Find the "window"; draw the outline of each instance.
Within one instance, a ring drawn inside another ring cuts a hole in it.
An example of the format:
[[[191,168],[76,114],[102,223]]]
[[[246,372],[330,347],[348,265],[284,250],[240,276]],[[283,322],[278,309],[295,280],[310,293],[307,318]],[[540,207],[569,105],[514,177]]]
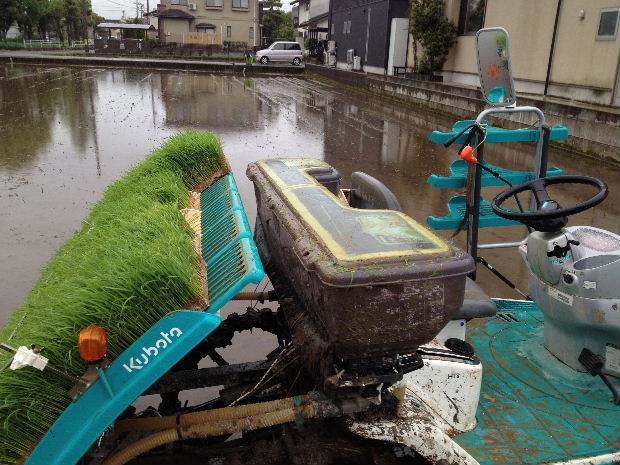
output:
[[[469,34],[473,34],[484,27],[484,23],[486,6],[486,0],[461,0],[460,9],[458,29],[458,33],[462,35]]]
[[[209,8],[222,8],[223,6],[223,0],[206,0],[206,7]]]
[[[618,22],[620,11],[620,9],[616,8],[614,9],[607,9],[601,10],[598,29],[597,34],[597,40],[615,40],[617,34]]]
[[[171,4],[174,5],[188,5],[188,0],[171,0]]]
[[[275,43],[271,49],[274,50],[285,50],[285,44],[283,43]]]
[[[297,43],[289,43],[287,44],[286,45],[286,49],[289,50],[301,50],[300,45]]]
[[[343,34],[350,34],[351,30],[351,20],[347,20],[349,21],[344,21],[343,26]]]
[[[226,36],[227,38],[231,38],[232,36],[232,26],[226,26]]]
[[[249,44],[252,45],[254,44],[254,27],[252,26],[250,27],[249,28]]]
[[[249,0],[233,0],[232,3],[232,8],[247,9],[249,8]]]

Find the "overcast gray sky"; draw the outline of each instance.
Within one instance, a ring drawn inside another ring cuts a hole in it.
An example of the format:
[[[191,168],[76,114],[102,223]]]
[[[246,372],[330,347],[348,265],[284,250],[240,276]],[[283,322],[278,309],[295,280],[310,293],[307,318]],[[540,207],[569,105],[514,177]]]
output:
[[[136,11],[136,2],[133,0],[91,0],[94,12],[108,19],[120,19],[124,10],[127,17],[135,17]],[[158,0],[149,0],[149,8],[152,10],[156,9]],[[282,3],[286,10],[290,10],[289,0],[283,0]],[[140,3],[144,5],[144,11],[146,11],[147,4],[147,0],[136,0]]]

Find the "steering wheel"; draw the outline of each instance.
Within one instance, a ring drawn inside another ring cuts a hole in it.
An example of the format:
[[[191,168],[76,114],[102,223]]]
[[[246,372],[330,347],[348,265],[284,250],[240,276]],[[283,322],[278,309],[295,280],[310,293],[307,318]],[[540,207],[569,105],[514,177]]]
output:
[[[508,219],[517,221],[538,231],[549,232],[558,231],[567,224],[567,217],[589,209],[601,203],[608,196],[608,186],[601,180],[592,177],[575,175],[568,175],[564,176],[548,177],[539,178],[507,190],[496,196],[492,202],[492,209],[498,216]],[[597,188],[598,192],[589,199],[574,206],[564,208],[549,196],[546,187],[552,185],[565,185],[588,185]],[[525,191],[531,191],[535,200],[536,210],[521,212],[503,209],[502,204],[509,198]]]

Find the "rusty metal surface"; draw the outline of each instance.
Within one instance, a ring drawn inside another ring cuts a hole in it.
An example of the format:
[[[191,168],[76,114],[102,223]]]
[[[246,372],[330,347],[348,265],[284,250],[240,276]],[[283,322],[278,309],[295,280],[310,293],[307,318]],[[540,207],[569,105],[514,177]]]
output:
[[[483,363],[484,370],[482,390],[477,418],[478,426],[474,431],[458,436],[455,440],[483,465],[518,464],[532,464],[562,462],[613,453],[620,451],[620,407],[611,404],[609,391],[599,379],[573,370],[556,359],[543,347],[542,314],[533,303],[521,301],[497,301],[498,315],[494,318],[471,325],[468,330],[470,339]]]

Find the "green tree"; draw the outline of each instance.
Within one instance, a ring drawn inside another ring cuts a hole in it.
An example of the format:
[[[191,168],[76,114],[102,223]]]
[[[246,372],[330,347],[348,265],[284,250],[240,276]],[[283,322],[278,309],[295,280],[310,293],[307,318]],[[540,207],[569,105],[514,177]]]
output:
[[[76,41],[82,34],[82,22],[83,14],[80,10],[80,5],[78,0],[64,0],[64,13],[65,25],[67,33],[67,37],[69,41]]]
[[[410,30],[414,44],[414,70],[423,74],[430,74],[441,69],[446,59],[450,49],[456,41],[457,35],[455,26],[449,21],[444,12],[444,0],[410,0]],[[423,49],[423,53],[419,61],[417,51],[418,43]]]
[[[123,37],[133,39],[145,39],[145,32],[137,30],[125,30],[123,36]],[[130,24],[144,24],[143,18],[134,17],[136,18],[128,18],[123,22]]]
[[[20,0],[0,0],[0,39],[5,39],[8,31],[12,24],[19,19],[21,13],[20,8]]]
[[[58,40],[64,42],[65,37],[64,26],[64,4],[63,0],[50,0],[48,6],[48,16],[49,24],[48,22],[49,32],[54,32]]]
[[[47,0],[21,0],[20,10],[20,14],[17,20],[20,30],[24,38],[28,40],[33,39],[35,32],[39,31],[40,24],[47,12]]]
[[[260,0],[260,6],[263,11],[268,10],[281,9],[283,3],[279,0]]]
[[[273,39],[271,40],[279,39],[292,40],[294,36],[294,30],[292,18],[292,14],[289,12],[285,12],[279,9],[274,9],[272,10],[264,11],[262,22],[264,36]]]
[[[295,32],[293,20],[291,12],[280,12],[284,14],[279,18],[279,22],[277,26],[274,34],[274,38],[289,40],[293,40]]]

